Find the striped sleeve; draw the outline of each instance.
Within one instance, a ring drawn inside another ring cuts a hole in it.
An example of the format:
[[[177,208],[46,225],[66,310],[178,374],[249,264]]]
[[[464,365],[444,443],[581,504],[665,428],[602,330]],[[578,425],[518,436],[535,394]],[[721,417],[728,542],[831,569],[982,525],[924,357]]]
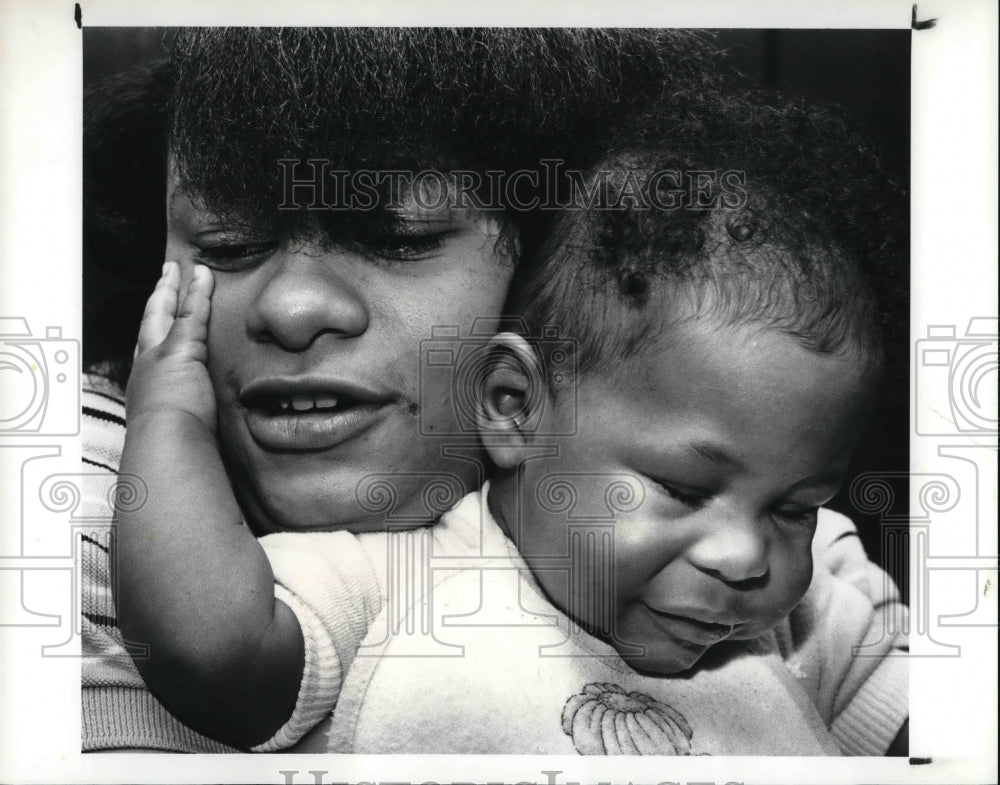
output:
[[[120,685],[143,689],[143,682],[133,664],[117,626],[111,581],[110,562],[112,558],[112,529],[115,519],[114,502],[120,458],[125,436],[125,412],[123,395],[119,389],[101,377],[86,376],[81,398],[82,408],[82,518],[88,522],[81,533],[82,613],[83,681],[84,687]]]
[[[103,376],[85,375],[82,393],[82,421],[81,516],[87,522],[82,531],[80,553],[82,637],[81,702],[81,748],[84,752],[114,749],[153,750],[172,752],[237,752],[234,748],[194,732],[170,714],[147,689],[132,660],[134,645],[126,643],[117,627],[110,566],[114,557],[112,531],[115,524],[115,499],[122,493],[141,493],[141,489],[117,490],[121,454],[125,437],[124,391]]]

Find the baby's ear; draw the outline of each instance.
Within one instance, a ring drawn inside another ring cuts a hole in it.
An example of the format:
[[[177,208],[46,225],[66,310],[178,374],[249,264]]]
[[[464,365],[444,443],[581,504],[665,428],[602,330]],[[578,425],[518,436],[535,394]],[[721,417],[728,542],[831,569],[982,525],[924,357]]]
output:
[[[485,374],[479,387],[480,399],[476,408],[478,429],[485,449],[495,464],[502,468],[512,468],[523,460],[537,430],[548,392],[541,364],[533,348],[522,336],[505,331],[491,339]]]

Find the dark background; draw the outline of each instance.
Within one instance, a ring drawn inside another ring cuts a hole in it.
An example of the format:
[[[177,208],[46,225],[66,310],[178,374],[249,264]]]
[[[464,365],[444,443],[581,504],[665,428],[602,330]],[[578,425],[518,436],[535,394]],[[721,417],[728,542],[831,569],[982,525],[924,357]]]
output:
[[[908,191],[910,167],[910,30],[768,30],[717,30],[718,41],[729,53],[731,65],[751,79],[771,88],[843,106],[856,118],[859,127],[876,145],[888,170]],[[906,555],[884,547],[880,514],[867,513],[851,501],[851,481],[867,473],[905,473],[909,466],[909,342],[900,337],[887,347],[894,366],[885,381],[885,397],[861,444],[845,487],[830,506],[850,516],[856,522],[868,554],[888,568],[906,595]],[[123,333],[133,342],[143,303],[157,276],[162,255],[154,256],[148,265],[119,267],[116,275],[87,264],[87,232],[85,226],[84,303],[84,363],[101,358],[102,347],[119,344]],[[165,55],[172,31],[168,28],[86,28],[83,32],[83,68],[85,87],[117,72]],[[905,476],[896,479],[894,516],[905,516],[908,497]],[[162,240],[153,236],[149,247],[162,249]],[[909,280],[909,268],[899,272]]]
[[[764,85],[838,104],[849,110],[873,139],[879,142],[884,163],[901,179],[909,176],[909,148],[910,30],[741,30],[714,31],[736,69]],[[83,80],[88,84],[152,58],[165,56],[172,33],[170,28],[85,28],[83,32]]]
[[[854,116],[860,129],[876,144],[886,169],[909,192],[910,170],[910,30],[730,30],[718,32],[735,66],[749,77],[775,89],[841,105]],[[909,369],[910,345],[906,326],[886,345],[889,357],[882,400],[858,449],[845,486],[829,506],[854,519],[868,554],[891,574],[909,602],[907,539],[899,537],[898,522],[891,529],[883,526],[882,516],[890,512],[897,521],[907,517],[910,422]],[[879,473],[892,490],[893,508],[875,513],[862,509],[851,499],[851,484],[856,482],[855,491],[860,492],[866,477]],[[909,282],[909,266],[898,273]]]

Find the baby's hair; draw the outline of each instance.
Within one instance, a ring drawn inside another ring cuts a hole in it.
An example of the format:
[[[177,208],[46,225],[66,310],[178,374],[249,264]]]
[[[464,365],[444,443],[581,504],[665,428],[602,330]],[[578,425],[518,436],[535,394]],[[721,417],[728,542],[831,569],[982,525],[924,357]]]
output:
[[[760,92],[721,87],[688,92],[677,90],[619,134],[610,154],[588,172],[556,221],[549,238],[524,260],[509,297],[507,311],[522,317],[534,336],[549,325],[577,343],[578,370],[606,369],[641,351],[672,326],[687,319],[706,319],[718,325],[757,324],[784,332],[817,353],[856,352],[864,366],[877,370],[882,361],[883,330],[901,326],[899,290],[905,286],[905,194],[883,173],[876,155],[834,109]]]
[[[183,181],[216,213],[258,229],[362,247],[396,219],[387,210],[277,211],[284,198],[279,160],[329,159],[331,169],[343,171],[449,169],[513,171],[538,168],[543,157],[592,162],[599,140],[618,116],[647,104],[667,80],[704,77],[717,57],[709,37],[684,31],[531,29],[359,28],[265,30],[240,28],[182,31],[173,52],[177,76],[170,144]],[[507,213],[518,224],[528,224],[538,216]],[[524,226],[519,225],[518,245],[531,245]]]

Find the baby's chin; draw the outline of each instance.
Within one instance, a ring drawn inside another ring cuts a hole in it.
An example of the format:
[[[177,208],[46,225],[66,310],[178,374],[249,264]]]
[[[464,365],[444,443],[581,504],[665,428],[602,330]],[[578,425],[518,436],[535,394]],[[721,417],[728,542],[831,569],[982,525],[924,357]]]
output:
[[[759,632],[748,630],[744,633],[735,632],[724,640],[709,644],[697,644],[671,639],[653,639],[639,645],[611,643],[625,663],[635,671],[651,676],[683,676],[695,670],[710,669],[725,662],[736,653],[747,651],[743,642],[760,636]],[[637,653],[636,648],[641,645],[643,652]]]
[[[708,649],[698,654],[692,654],[688,656],[675,656],[637,655],[619,652],[624,662],[632,669],[642,674],[652,676],[677,676],[682,675],[694,669],[702,660]]]
[[[736,653],[746,651],[745,642],[757,639],[770,628],[765,624],[738,629],[725,639],[713,644],[699,645],[673,640],[655,640],[645,642],[643,653],[636,653],[636,646],[628,644],[622,645],[609,641],[627,665],[637,672],[651,676],[683,676],[695,670],[711,669],[724,663]]]
[[[658,640],[635,645],[628,644],[620,646],[612,644],[626,664],[634,670],[647,675],[658,676],[672,676],[681,675],[693,669],[700,664],[709,652],[718,645],[697,645],[673,641]],[[641,653],[636,653],[636,648],[643,648]]]

